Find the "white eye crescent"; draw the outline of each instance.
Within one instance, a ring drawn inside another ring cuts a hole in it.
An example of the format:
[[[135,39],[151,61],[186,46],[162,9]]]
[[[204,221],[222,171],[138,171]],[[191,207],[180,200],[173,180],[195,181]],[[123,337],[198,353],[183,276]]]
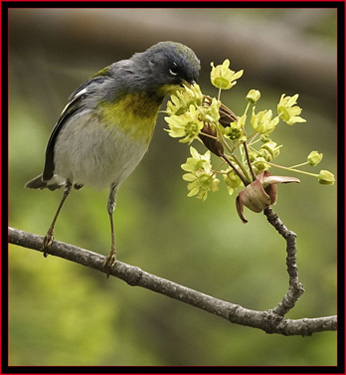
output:
[[[169,73],[173,76],[177,76],[178,74],[178,67],[176,63],[174,62],[173,61],[173,66],[169,69]]]

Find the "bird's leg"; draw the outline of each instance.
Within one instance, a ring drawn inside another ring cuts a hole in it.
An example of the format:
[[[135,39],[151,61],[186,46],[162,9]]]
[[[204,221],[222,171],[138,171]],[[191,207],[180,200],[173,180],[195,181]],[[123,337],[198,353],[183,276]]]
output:
[[[112,184],[110,190],[109,198],[108,199],[107,210],[110,218],[111,232],[111,250],[107,257],[106,258],[104,263],[104,267],[108,268],[110,273],[111,266],[112,267],[115,265],[116,261],[116,252],[115,245],[114,230],[113,217],[113,213],[115,209],[116,203],[116,194],[117,186],[116,184]],[[109,272],[108,275],[109,277]]]
[[[43,243],[42,250],[44,250],[50,247],[54,239],[54,227],[57,220],[58,216],[65,201],[71,190],[72,184],[67,178],[63,196],[56,213],[54,217],[50,227],[45,237],[44,238]],[[47,257],[47,253],[44,251],[43,253],[45,257]]]

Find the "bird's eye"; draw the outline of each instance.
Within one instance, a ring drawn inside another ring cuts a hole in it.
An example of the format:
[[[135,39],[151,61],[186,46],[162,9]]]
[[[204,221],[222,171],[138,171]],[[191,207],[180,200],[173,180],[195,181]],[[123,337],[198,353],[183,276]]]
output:
[[[169,73],[173,76],[177,76],[178,74],[178,69],[179,71],[177,64],[174,62],[173,62],[171,67],[169,69]]]

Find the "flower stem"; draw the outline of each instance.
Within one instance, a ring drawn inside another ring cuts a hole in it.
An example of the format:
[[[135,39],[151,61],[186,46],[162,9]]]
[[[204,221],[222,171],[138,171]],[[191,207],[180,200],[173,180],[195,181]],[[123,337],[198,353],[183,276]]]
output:
[[[251,104],[252,103],[248,102],[244,112],[243,117],[245,115],[246,116]]]
[[[254,144],[260,141],[260,139],[255,140],[259,134],[257,131],[255,134],[252,134],[248,137],[252,137],[251,141],[250,139],[248,143],[249,146]]]
[[[307,175],[314,177],[319,177],[319,175],[317,174],[312,173],[296,169],[288,167],[281,166],[270,162],[266,161],[266,164],[268,164],[274,167],[275,167],[286,170],[293,172],[295,172]]]
[[[242,181],[245,187],[246,186],[250,183],[246,180],[246,179],[244,175],[239,171],[227,157],[226,155],[223,155],[221,158],[232,168]],[[240,168],[240,165],[239,166]]]
[[[252,180],[254,181],[256,180],[256,176],[253,170],[249,155],[247,144],[246,140],[244,143],[243,141],[243,144],[244,148],[247,161],[248,166],[251,174]]]
[[[240,143],[244,144],[243,145],[245,153],[246,160],[249,168],[252,179],[252,181],[254,181],[256,180],[256,176],[253,170],[249,155],[247,143],[246,141]],[[247,119],[247,113],[250,107],[251,103],[249,102],[247,105],[243,115],[245,119],[244,123],[242,126],[242,130],[245,137],[246,139],[245,123]]]
[[[220,88],[219,87],[218,96],[217,100],[220,101],[221,95],[221,93],[222,89]]]
[[[213,175],[216,175],[218,173],[222,174],[224,173],[220,171],[221,168],[225,163],[224,159],[213,172]]]
[[[295,168],[306,165],[309,163],[307,161],[293,166],[288,167],[290,168]]]

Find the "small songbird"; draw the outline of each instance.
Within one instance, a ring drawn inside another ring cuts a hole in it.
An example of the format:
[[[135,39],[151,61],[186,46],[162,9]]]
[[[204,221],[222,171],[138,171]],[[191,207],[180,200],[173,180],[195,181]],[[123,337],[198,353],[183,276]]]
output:
[[[54,239],[54,227],[61,209],[72,188],[79,189],[85,185],[99,189],[110,188],[107,207],[111,228],[111,249],[104,264],[109,271],[116,261],[116,253],[114,235],[113,214],[115,207],[117,191],[120,185],[133,171],[139,163],[147,150],[152,137],[159,110],[165,96],[173,94],[184,85],[193,85],[199,76],[200,63],[194,52],[183,44],[168,41],[158,43],[141,53],[135,53],[130,59],[118,61],[101,70],[77,88],[70,98],[50,136],[46,150],[44,172],[27,183],[25,187],[33,189],[58,189],[64,186],[63,196],[51,225],[43,241],[43,251],[50,247]]]

